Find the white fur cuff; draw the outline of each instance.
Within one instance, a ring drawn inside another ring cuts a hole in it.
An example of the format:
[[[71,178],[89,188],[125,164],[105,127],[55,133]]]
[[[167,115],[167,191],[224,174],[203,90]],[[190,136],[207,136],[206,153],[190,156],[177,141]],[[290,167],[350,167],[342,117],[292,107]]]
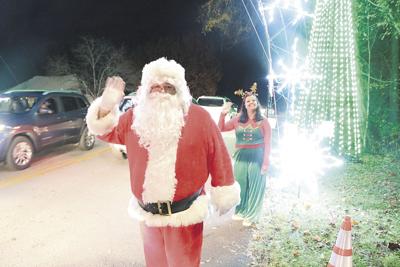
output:
[[[111,131],[118,123],[119,117],[119,112],[117,104],[114,109],[108,114],[104,117],[99,119],[98,117],[99,109],[100,109],[101,97],[100,97],[93,101],[93,102],[90,106],[87,113],[86,117],[86,121],[89,131],[90,132],[96,135],[102,135],[107,133]]]
[[[237,205],[240,201],[240,188],[239,184],[235,181],[233,185],[227,186],[222,186],[212,187],[211,190],[211,202],[216,208],[218,210],[224,213],[228,211]]]

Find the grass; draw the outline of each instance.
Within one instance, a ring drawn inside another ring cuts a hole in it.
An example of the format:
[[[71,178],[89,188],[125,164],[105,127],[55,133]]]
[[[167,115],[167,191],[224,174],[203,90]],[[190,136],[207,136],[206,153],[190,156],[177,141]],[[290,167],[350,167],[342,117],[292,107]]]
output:
[[[349,163],[328,173],[318,181],[319,193],[319,198],[311,198],[306,192],[301,190],[298,197],[298,188],[277,189],[278,180],[271,177],[266,195],[264,215],[254,231],[252,240],[250,244],[250,251],[252,255],[252,266],[326,266],[328,262],[342,222],[345,214],[352,217],[353,266],[383,266],[387,267],[400,266],[400,160],[390,156],[380,156],[364,155],[361,163]]]

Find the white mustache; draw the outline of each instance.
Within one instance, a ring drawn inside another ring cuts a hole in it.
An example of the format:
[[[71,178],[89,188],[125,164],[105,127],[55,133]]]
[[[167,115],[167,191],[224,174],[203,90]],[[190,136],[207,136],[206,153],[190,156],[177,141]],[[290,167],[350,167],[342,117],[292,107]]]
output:
[[[151,93],[150,92],[149,97],[152,99],[170,99],[171,97],[171,95],[167,93],[155,92]]]

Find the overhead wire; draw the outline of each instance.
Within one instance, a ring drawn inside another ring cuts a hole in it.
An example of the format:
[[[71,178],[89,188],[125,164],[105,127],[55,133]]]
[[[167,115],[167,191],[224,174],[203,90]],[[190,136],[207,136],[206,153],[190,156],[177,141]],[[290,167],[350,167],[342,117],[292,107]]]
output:
[[[252,18],[249,12],[245,3],[244,4],[244,0],[241,0],[242,3],[245,9],[247,15],[253,28],[258,40],[263,52],[269,63],[271,63],[271,59],[267,54],[266,50],[260,36],[259,35]]]
[[[242,3],[245,9],[259,42],[265,56],[268,62],[268,70],[271,74],[273,71],[272,66],[271,46],[271,42],[268,30],[268,26],[264,15],[262,18],[264,19],[261,19],[257,9],[256,8],[251,0],[250,1],[254,11],[262,22],[265,28],[265,31],[267,39],[268,50],[268,54],[260,37],[249,12],[246,5],[245,6],[244,0],[242,0]],[[277,114],[277,106],[274,87],[273,81],[272,80],[272,85],[270,83],[268,87],[273,86],[267,90],[270,90],[272,96],[274,96],[273,99],[274,103],[273,105],[274,113]],[[277,132],[279,140],[280,138],[280,130],[278,126],[277,128]]]
[[[10,74],[13,78],[16,83],[18,83],[18,81],[14,73],[8,64],[2,56],[0,54],[0,59],[1,59],[3,63],[6,67]]]

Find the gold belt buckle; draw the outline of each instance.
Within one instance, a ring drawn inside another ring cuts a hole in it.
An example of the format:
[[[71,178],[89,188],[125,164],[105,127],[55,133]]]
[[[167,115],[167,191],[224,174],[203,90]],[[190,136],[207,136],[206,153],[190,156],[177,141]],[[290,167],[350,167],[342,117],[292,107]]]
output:
[[[159,214],[165,216],[170,216],[172,215],[171,206],[171,201],[162,202],[158,201],[157,200],[157,205]],[[165,203],[167,204],[167,207],[168,213],[164,214],[162,209],[162,205],[160,204]]]

